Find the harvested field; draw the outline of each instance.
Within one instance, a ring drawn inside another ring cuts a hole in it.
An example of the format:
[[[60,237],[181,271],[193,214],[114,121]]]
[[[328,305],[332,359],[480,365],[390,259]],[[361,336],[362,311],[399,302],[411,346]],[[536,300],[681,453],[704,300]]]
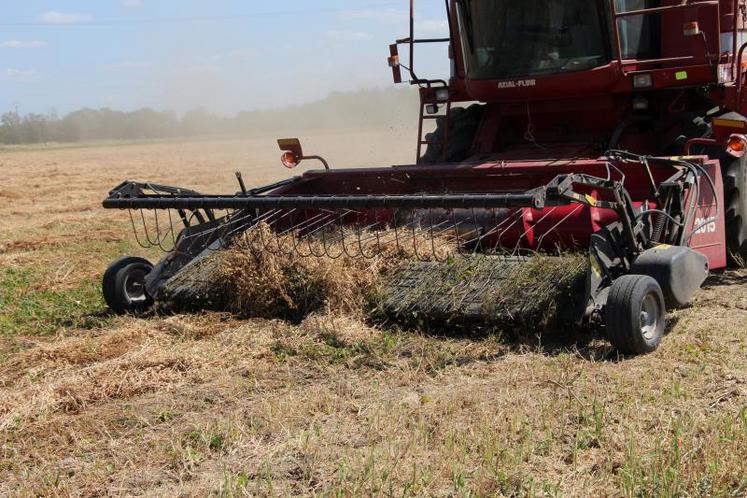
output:
[[[232,171],[241,168],[248,183],[257,184],[285,177],[274,143],[269,139],[0,151],[0,392],[0,495],[43,496],[65,495],[240,496],[270,495],[525,496],[745,496],[747,482],[747,271],[733,271],[711,277],[693,306],[674,312],[669,332],[658,352],[640,358],[619,358],[604,341],[579,335],[570,339],[527,335],[520,341],[499,335],[427,334],[373,328],[349,313],[312,313],[297,324],[217,312],[141,317],[113,317],[105,313],[97,282],[109,261],[122,254],[158,255],[139,252],[130,234],[128,216],[98,208],[108,189],[127,177],[193,186],[199,190],[236,191]],[[333,165],[355,156],[358,164],[405,162],[412,148],[412,135],[371,132],[353,136],[322,135],[305,140],[305,149],[327,155]]]

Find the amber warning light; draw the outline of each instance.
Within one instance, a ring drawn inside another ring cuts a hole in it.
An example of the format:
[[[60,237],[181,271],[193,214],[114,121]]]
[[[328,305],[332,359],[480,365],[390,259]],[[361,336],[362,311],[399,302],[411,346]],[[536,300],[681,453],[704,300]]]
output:
[[[287,168],[292,169],[296,167],[304,160],[311,159],[320,161],[324,166],[326,170],[330,170],[328,163],[324,158],[315,155],[311,156],[304,156],[300,140],[296,138],[289,138],[287,139],[280,139],[277,141],[280,149],[282,151],[281,160],[282,164]]]
[[[744,156],[747,152],[747,139],[744,135],[732,134],[727,143],[726,151],[732,156],[736,158],[740,158]]]

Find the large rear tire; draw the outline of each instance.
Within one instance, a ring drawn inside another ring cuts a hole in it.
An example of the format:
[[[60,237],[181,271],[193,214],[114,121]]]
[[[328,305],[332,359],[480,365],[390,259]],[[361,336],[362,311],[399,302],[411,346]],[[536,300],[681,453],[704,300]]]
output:
[[[727,251],[731,265],[744,265],[747,261],[747,156],[740,158],[722,162],[722,171],[724,186],[726,232]]]
[[[651,353],[657,349],[664,335],[666,324],[666,311],[664,297],[660,286],[653,278],[643,275],[626,275],[617,279],[613,284],[610,290],[605,313],[607,333],[610,342],[623,354],[637,355]]]

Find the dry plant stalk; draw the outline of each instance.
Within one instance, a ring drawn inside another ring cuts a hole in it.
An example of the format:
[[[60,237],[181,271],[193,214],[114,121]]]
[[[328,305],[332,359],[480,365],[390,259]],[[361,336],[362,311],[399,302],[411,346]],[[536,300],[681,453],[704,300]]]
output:
[[[280,318],[296,322],[315,312],[335,312],[362,318],[373,315],[377,320],[383,316],[418,327],[426,316],[445,326],[461,320],[468,323],[485,322],[494,327],[516,321],[532,326],[545,326],[556,314],[557,302],[571,302],[574,282],[586,271],[586,258],[582,255],[571,255],[560,258],[537,255],[522,262],[487,256],[456,258],[454,244],[445,239],[434,239],[426,232],[412,232],[405,242],[385,233],[380,237],[368,237],[361,248],[361,238],[351,232],[335,243],[326,242],[328,251],[340,257],[304,257],[292,249],[294,242],[292,235],[275,235],[267,225],[259,225],[240,238],[229,248],[212,254],[178,274],[165,286],[164,299],[172,310],[206,308],[232,312],[245,317]],[[312,239],[301,242],[304,252],[324,253],[324,242]],[[341,244],[375,256],[366,258],[346,254]],[[432,261],[412,261],[430,254]]]
[[[260,224],[239,237],[230,248],[215,252],[179,273],[165,286],[163,299],[169,310],[182,310],[194,308],[208,308],[228,311],[247,317],[278,318],[299,321],[312,312],[331,311],[361,316],[367,296],[378,284],[381,276],[399,266],[404,261],[426,253],[439,258],[447,258],[455,249],[445,240],[434,240],[425,233],[410,234],[407,243],[397,243],[393,236],[361,242],[352,231],[334,243],[326,242],[327,249],[340,257],[305,257],[290,249],[295,242],[292,235],[277,235],[265,224]],[[304,249],[320,255],[325,249],[325,242],[313,239],[302,242]],[[342,243],[375,256],[366,258],[349,255],[343,250]],[[278,243],[267,244],[276,237]]]

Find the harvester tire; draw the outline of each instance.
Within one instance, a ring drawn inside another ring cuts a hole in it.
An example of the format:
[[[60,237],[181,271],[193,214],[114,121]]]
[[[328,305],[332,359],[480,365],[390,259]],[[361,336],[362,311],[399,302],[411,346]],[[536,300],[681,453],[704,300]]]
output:
[[[626,275],[617,279],[613,284],[609,292],[606,309],[606,326],[608,338],[612,344],[622,354],[638,355],[652,352],[657,349],[664,335],[666,323],[666,311],[664,297],[660,286],[653,278],[643,275]]]
[[[727,252],[731,265],[744,265],[747,261],[747,156],[722,163],[722,170],[724,186],[725,212]]]
[[[111,311],[117,314],[121,314],[141,312],[152,306],[153,300],[146,291],[144,285],[145,277],[152,271],[153,266],[148,260],[137,257],[124,257],[112,263],[108,268],[103,277],[102,288],[104,298]]]
[[[475,136],[481,121],[484,105],[474,104],[465,108],[456,107],[451,109],[449,120],[449,136],[446,162],[457,162],[467,159],[470,155]],[[426,135],[426,140],[431,141],[421,159],[421,164],[434,164],[444,162],[442,145],[445,129],[445,123],[443,119],[438,119],[436,130]]]

